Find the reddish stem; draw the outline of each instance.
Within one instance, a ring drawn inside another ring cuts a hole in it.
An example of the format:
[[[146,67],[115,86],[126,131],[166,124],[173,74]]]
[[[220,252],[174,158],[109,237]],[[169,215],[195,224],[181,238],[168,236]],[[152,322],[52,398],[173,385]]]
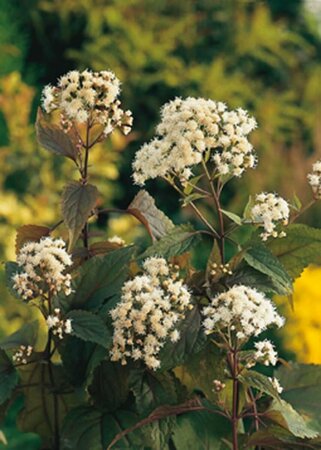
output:
[[[227,358],[233,383],[232,404],[232,413],[231,417],[232,431],[232,436],[233,450],[238,450],[238,423],[239,419],[238,412],[239,383],[238,378],[238,364],[237,349],[235,348],[229,351]]]

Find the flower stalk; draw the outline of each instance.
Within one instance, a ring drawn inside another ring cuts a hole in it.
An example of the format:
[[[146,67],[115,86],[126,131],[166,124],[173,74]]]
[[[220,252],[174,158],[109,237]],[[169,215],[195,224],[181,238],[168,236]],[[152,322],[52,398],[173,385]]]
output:
[[[237,349],[234,349],[231,355],[231,372],[233,383],[232,406],[232,415],[231,419],[232,425],[233,447],[233,450],[238,450],[239,446],[238,445],[238,424],[239,420],[238,413],[238,406],[239,388],[238,375],[237,377],[238,371]]]

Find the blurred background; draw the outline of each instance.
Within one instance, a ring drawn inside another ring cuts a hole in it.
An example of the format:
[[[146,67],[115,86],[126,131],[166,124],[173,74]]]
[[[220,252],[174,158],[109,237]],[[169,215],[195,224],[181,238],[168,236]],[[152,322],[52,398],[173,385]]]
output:
[[[131,164],[134,154],[143,142],[151,138],[158,119],[160,105],[176,96],[202,96],[226,102],[231,107],[243,107],[257,118],[259,126],[252,139],[259,156],[259,167],[230,186],[223,201],[236,212],[241,212],[249,194],[265,190],[277,191],[288,199],[296,193],[303,202],[311,197],[306,181],[306,175],[314,161],[321,157],[321,0],[46,0],[0,0],[0,260],[14,259],[15,229],[23,224],[33,223],[51,225],[59,219],[59,196],[66,181],[73,177],[69,163],[46,153],[36,143],[33,126],[42,88],[45,84],[56,82],[57,77],[72,69],[113,70],[122,82],[122,100],[124,107],[133,110],[134,130],[127,138],[117,134],[107,143],[96,148],[91,157],[91,177],[102,193],[104,206],[126,207],[138,190],[131,181]],[[312,267],[296,282],[294,297],[295,310],[285,307],[288,323],[281,338],[285,351],[300,361],[321,363],[321,269]],[[0,336],[15,331],[31,311],[8,296],[1,281],[0,295]],[[160,180],[147,184],[148,191],[156,197],[158,206],[169,214],[176,223],[189,220],[189,210],[180,215],[178,199]],[[117,234],[129,240],[139,237],[143,231],[128,218],[112,216],[101,222],[100,227],[111,236]],[[316,205],[301,219],[313,226],[321,226],[321,205]]]

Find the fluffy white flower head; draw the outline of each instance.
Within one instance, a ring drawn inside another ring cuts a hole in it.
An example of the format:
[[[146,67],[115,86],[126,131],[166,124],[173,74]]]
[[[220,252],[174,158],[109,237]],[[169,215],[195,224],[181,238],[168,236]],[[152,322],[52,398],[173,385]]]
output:
[[[288,203],[281,197],[276,194],[263,192],[256,195],[255,203],[250,212],[251,220],[255,223],[264,226],[264,231],[261,235],[263,241],[267,240],[268,237],[283,237],[287,234],[284,232],[278,232],[276,229],[277,224],[287,225],[288,223],[290,211]]]
[[[23,299],[28,300],[36,297],[44,293],[51,293],[53,296],[62,290],[68,296],[71,292],[71,278],[70,274],[65,274],[65,270],[72,265],[72,260],[65,248],[65,242],[60,239],[54,239],[50,237],[46,237],[37,242],[27,242],[21,249],[17,257],[17,263],[22,271],[12,276],[13,282],[13,286],[22,297]]]
[[[63,339],[64,335],[67,334],[71,334],[72,330],[71,319],[63,319],[59,308],[54,309],[54,314],[50,315],[49,314],[46,321],[47,323],[48,329],[51,330],[54,335],[58,336],[59,339]]]
[[[203,310],[204,319],[203,324],[206,335],[219,331],[223,333],[232,333],[237,339],[246,340],[253,336],[257,336],[268,327],[274,325],[281,327],[285,320],[279,315],[271,301],[263,294],[252,288],[242,285],[235,285],[227,291],[220,294],[213,298],[209,306],[206,306]]]
[[[247,112],[240,108],[230,112],[225,104],[202,98],[189,97],[185,99],[177,98],[164,105],[161,111],[161,121],[156,129],[156,138],[143,146],[137,153],[133,166],[134,172],[133,176],[136,183],[142,185],[149,179],[159,177],[177,176],[185,180],[192,175],[191,167],[200,163],[205,153],[210,153],[215,164],[217,175],[241,176],[245,169],[254,167],[256,163],[256,157],[252,146],[248,140],[247,136],[257,125],[255,119],[248,116]]]
[[[120,91],[120,81],[112,72],[108,71],[93,72],[86,69],[81,72],[75,71],[71,71],[61,77],[58,81],[57,86],[53,86],[49,85],[44,88],[42,94],[42,107],[46,113],[50,113],[55,110],[59,110],[62,117],[62,122],[65,128],[69,130],[70,122],[74,121],[80,124],[89,121],[93,124],[101,124],[104,128],[105,137],[118,127],[126,134],[130,132],[132,124],[132,115],[130,111],[123,111],[120,106],[120,102],[118,98]]]
[[[145,260],[143,266],[143,273],[126,282],[123,286],[121,300],[114,309],[110,312],[114,325],[113,344],[111,352],[111,361],[120,361],[125,365],[128,359],[142,360],[148,368],[155,370],[159,368],[161,363],[158,357],[159,351],[167,341],[177,342],[181,337],[177,328],[180,321],[184,318],[187,311],[192,308],[190,294],[182,280],[178,279],[178,274],[175,269],[167,263],[164,258],[152,257]]]
[[[312,172],[307,175],[308,181],[312,189],[315,198],[317,199],[321,199],[321,161],[318,161],[313,164],[312,168]]]
[[[274,366],[276,365],[278,359],[278,355],[276,351],[272,342],[266,339],[267,340],[256,342],[254,345],[256,351],[254,355],[254,360],[258,362],[260,362],[267,366],[271,365]]]

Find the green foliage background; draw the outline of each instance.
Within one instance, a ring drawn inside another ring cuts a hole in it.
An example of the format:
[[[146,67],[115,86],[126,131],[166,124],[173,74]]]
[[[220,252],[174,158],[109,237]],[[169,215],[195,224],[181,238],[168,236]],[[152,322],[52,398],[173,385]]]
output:
[[[140,144],[151,137],[163,103],[177,96],[202,96],[224,101],[232,107],[243,106],[258,119],[259,127],[253,138],[260,158],[260,170],[246,175],[242,184],[232,184],[224,200],[237,212],[241,210],[249,192],[274,189],[289,197],[296,191],[304,200],[309,196],[305,175],[313,161],[321,156],[321,41],[320,26],[301,0],[195,0],[0,0],[0,45],[1,55],[0,78],[0,256],[3,260],[13,255],[14,229],[25,223],[53,224],[58,218],[58,200],[64,181],[72,175],[65,162],[46,154],[35,142],[33,124],[42,86],[55,81],[58,76],[73,68],[112,69],[123,83],[123,102],[134,114],[134,130],[127,140],[118,136],[111,143],[102,145],[94,157],[98,170],[92,174],[104,195],[106,206],[126,207],[137,191],[131,181],[131,161]],[[30,312],[7,297],[1,284],[0,311],[3,317],[0,327],[0,335],[13,331]],[[189,210],[184,210],[184,217],[179,217],[178,200],[160,181],[150,182],[148,189],[158,200],[158,205],[178,223],[189,219]],[[119,234],[127,236],[130,225],[120,222],[109,222]],[[316,206],[306,219],[317,226],[321,207]],[[101,221],[101,231],[106,232],[106,221]],[[19,441],[17,448],[22,448],[24,441]]]
[[[293,189],[302,192],[304,179],[302,165],[309,167],[310,161],[320,149],[320,111],[321,39],[314,16],[304,9],[304,3],[300,0],[285,2],[281,0],[252,1],[242,0],[156,0],[67,0],[60,2],[49,0],[2,0],[0,12],[0,43],[2,51],[1,75],[16,71],[21,72],[22,80],[35,88],[36,100],[43,84],[54,82],[59,75],[72,68],[112,69],[123,82],[123,103],[134,111],[135,123],[135,138],[121,158],[119,183],[113,198],[125,206],[128,202],[128,191],[134,193],[130,177],[130,165],[133,153],[143,141],[149,138],[158,119],[160,106],[173,97],[192,95],[209,97],[227,102],[233,107],[241,105],[256,116],[260,127],[254,139],[265,175],[250,174],[245,181],[257,190],[277,187],[285,194],[292,194]],[[21,194],[30,192],[29,185],[16,178],[15,183],[8,181],[11,174],[7,174],[6,186]],[[235,206],[246,198],[247,193],[243,190],[234,197]],[[167,208],[176,209],[175,199],[171,205],[166,204]],[[32,105],[31,121],[35,114],[35,104]],[[161,192],[156,183],[152,188]],[[6,134],[3,128],[2,137]]]

